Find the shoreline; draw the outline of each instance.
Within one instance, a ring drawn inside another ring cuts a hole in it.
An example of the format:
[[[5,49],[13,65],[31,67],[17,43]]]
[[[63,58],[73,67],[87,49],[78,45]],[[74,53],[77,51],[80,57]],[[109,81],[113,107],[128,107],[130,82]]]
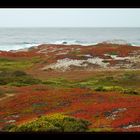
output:
[[[63,41],[60,41],[60,44],[58,40],[58,43],[43,43],[29,44],[31,43],[23,44],[25,43],[21,44],[17,45],[18,44],[12,45],[11,46],[11,47],[18,46],[16,47],[24,45],[23,46],[22,48],[21,48],[4,50],[5,49],[0,49],[0,53],[1,51],[4,52],[9,52],[14,51],[12,52],[17,51],[24,51],[24,50],[26,51],[31,48],[35,48],[42,45],[52,45],[52,46],[56,45],[60,46],[58,45],[71,46],[77,46],[86,47],[100,45],[114,45],[127,46],[136,47],[140,47],[140,45],[136,45],[132,43],[126,43],[128,42],[120,43],[114,43],[116,42],[112,43],[114,42],[111,43],[111,41],[107,42],[109,41],[98,42],[90,43],[72,43],[65,41],[61,40]],[[7,47],[5,44],[3,47]],[[26,46],[28,47],[23,47]],[[9,44],[8,46],[10,46]]]

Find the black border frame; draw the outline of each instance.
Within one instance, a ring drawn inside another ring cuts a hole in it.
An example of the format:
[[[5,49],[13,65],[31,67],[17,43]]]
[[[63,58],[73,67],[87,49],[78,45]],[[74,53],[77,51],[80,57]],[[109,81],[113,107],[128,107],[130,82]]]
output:
[[[6,0],[1,0],[0,3],[0,8],[140,8],[140,4],[139,0],[132,0],[134,1],[126,0],[128,1],[118,0],[114,1],[114,0],[72,0]],[[58,139],[63,139],[63,138],[67,140],[68,139],[72,140],[73,138],[78,139],[81,137],[82,138],[87,140],[90,138],[94,139],[92,140],[105,139],[111,139],[109,138],[120,140],[118,139],[123,139],[125,138],[133,140],[138,137],[140,136],[140,132],[100,132],[80,133],[15,133],[1,132],[0,134],[0,138],[4,138],[13,139],[11,138],[23,139],[27,138],[32,139],[41,139],[39,140],[45,139],[45,140],[50,138],[51,139],[55,138]]]
[[[139,0],[106,0],[0,0],[0,8],[140,8],[140,4]]]

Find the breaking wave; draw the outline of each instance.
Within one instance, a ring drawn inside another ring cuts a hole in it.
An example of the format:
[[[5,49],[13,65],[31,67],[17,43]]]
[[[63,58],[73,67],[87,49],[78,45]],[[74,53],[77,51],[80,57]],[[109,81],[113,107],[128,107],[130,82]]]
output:
[[[114,39],[112,40],[103,41],[103,43],[112,44],[127,45],[129,45],[132,44],[126,41],[127,40],[118,39]]]
[[[57,40],[59,41],[54,41],[42,42],[38,43],[30,42],[32,43],[28,42],[17,43],[7,44],[0,44],[0,50],[7,51],[13,50],[17,50],[21,49],[28,48],[36,46],[43,44],[56,44],[71,45],[84,45],[82,46],[86,45],[84,46],[89,45],[93,45],[98,43],[92,43],[84,42],[76,40]]]
[[[29,48],[34,46],[38,46],[40,44],[28,44],[30,43],[26,44],[24,43],[22,44],[9,44],[5,45],[7,44],[1,45],[0,46],[0,50],[4,51],[17,50],[27,48]]]
[[[51,41],[38,43],[32,42],[24,42],[20,43],[19,41],[19,43],[5,44],[0,44],[0,50],[6,51],[15,50],[23,49],[32,47],[37,46],[43,44],[56,44],[71,45],[81,45],[86,46],[91,45],[95,45],[99,43],[114,44],[127,45],[136,46],[140,46],[139,42],[131,42],[133,43],[128,42],[125,40],[118,39],[110,40],[99,42],[87,42],[76,40],[70,40],[62,39],[64,40]]]
[[[51,42],[49,43],[52,44],[57,44],[70,45],[90,45],[93,44],[91,45],[96,44],[98,43],[88,42],[76,40],[68,40],[62,39],[64,40],[59,40]]]

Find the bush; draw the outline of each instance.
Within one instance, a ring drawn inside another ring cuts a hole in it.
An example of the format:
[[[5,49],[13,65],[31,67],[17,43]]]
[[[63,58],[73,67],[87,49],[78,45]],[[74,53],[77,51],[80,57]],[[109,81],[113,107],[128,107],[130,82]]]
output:
[[[127,94],[135,94],[135,95],[139,94],[139,92],[135,90],[126,88],[123,88],[119,86],[100,86],[96,88],[95,87],[95,91],[116,91]]]
[[[97,86],[99,87],[95,88],[95,91],[106,91],[104,87],[102,86]]]
[[[31,75],[29,75],[22,71],[2,71],[0,74],[0,85],[5,85],[9,84],[7,85],[19,86],[30,85],[37,84],[41,83],[41,80],[33,78]]]
[[[125,94],[131,94],[138,95],[140,93],[138,91],[130,89],[124,89],[122,92]]]
[[[11,74],[14,74],[12,75],[18,77],[22,76],[26,76],[27,74],[25,72],[21,71],[15,71]]]
[[[108,52],[109,55],[118,55],[118,52]]]
[[[95,87],[95,91],[123,91],[123,88],[118,86],[100,86],[96,88]]]
[[[134,80],[138,79],[138,76],[136,74],[132,73],[124,73],[126,74],[122,75],[122,79],[124,80],[128,80],[126,81],[130,80]]]
[[[15,132],[30,132],[34,131],[38,132],[42,131],[43,132],[83,132],[88,130],[88,127],[90,124],[88,121],[75,118],[67,116],[60,114],[54,114],[52,115],[46,116],[42,116],[35,120],[31,122],[18,126],[16,126],[6,130],[6,131]]]
[[[105,80],[109,81],[113,81],[114,79],[115,78],[111,76],[107,76],[106,78],[105,76]]]
[[[20,59],[7,58],[3,57],[2,59],[0,56],[0,70],[18,70],[16,69],[20,70],[24,70],[31,67],[32,66],[37,63],[41,62],[41,60],[40,56],[34,56],[36,57],[28,58],[18,58]]]
[[[4,131],[5,131],[15,128],[17,126],[14,124],[9,124],[5,125],[2,129]]]
[[[10,86],[15,86],[19,87],[24,86],[28,86],[29,84],[22,83],[18,82],[14,82],[7,84]]]

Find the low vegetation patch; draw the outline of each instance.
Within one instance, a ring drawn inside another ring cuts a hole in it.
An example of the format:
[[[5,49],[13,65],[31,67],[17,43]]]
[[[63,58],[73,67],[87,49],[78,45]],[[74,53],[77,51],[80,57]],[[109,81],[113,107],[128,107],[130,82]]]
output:
[[[72,82],[62,78],[52,78],[50,79],[49,79],[45,81],[42,82],[43,84],[48,85],[54,87],[62,87],[60,88],[64,87],[62,88],[68,87],[70,87],[75,84],[73,83]]]
[[[88,121],[71,117],[57,113],[59,114],[55,114],[47,116],[42,116],[35,120],[19,126],[13,125],[9,127],[9,126],[3,129],[6,131],[15,132],[83,132],[88,130],[88,126],[91,124]]]
[[[127,88],[125,88],[117,86],[99,86],[95,88],[95,91],[116,91],[127,94],[137,94],[135,95],[139,94],[139,92],[135,90]]]
[[[109,128],[107,127],[105,128],[93,128],[88,131],[90,132],[112,132],[113,128]]]
[[[109,52],[106,54],[113,55],[118,55],[120,53],[116,52]]]
[[[30,85],[37,84],[41,83],[41,81],[37,79],[32,77],[33,76],[29,75],[22,71],[10,71],[6,70],[8,71],[1,71],[0,74],[0,85],[6,85],[17,86],[21,86]]]
[[[36,57],[32,57],[34,58],[26,59],[16,59],[4,58],[0,58],[0,70],[17,70],[18,69],[22,70],[28,68],[32,66],[36,63],[40,62],[40,58]]]
[[[122,84],[122,80],[120,79],[124,79],[125,73],[124,76],[120,77],[114,76],[115,77],[111,76],[103,76],[95,77],[81,81],[70,81],[62,78],[50,79],[47,80],[43,82],[43,84],[48,85],[54,87],[72,88],[77,87],[83,88],[87,88],[97,91],[115,91],[128,94],[137,94],[135,95],[139,94],[139,90],[134,88],[135,87],[129,87],[129,85],[127,86],[128,83],[127,82],[124,86],[124,84]],[[130,76],[130,80],[132,78],[134,78]]]

